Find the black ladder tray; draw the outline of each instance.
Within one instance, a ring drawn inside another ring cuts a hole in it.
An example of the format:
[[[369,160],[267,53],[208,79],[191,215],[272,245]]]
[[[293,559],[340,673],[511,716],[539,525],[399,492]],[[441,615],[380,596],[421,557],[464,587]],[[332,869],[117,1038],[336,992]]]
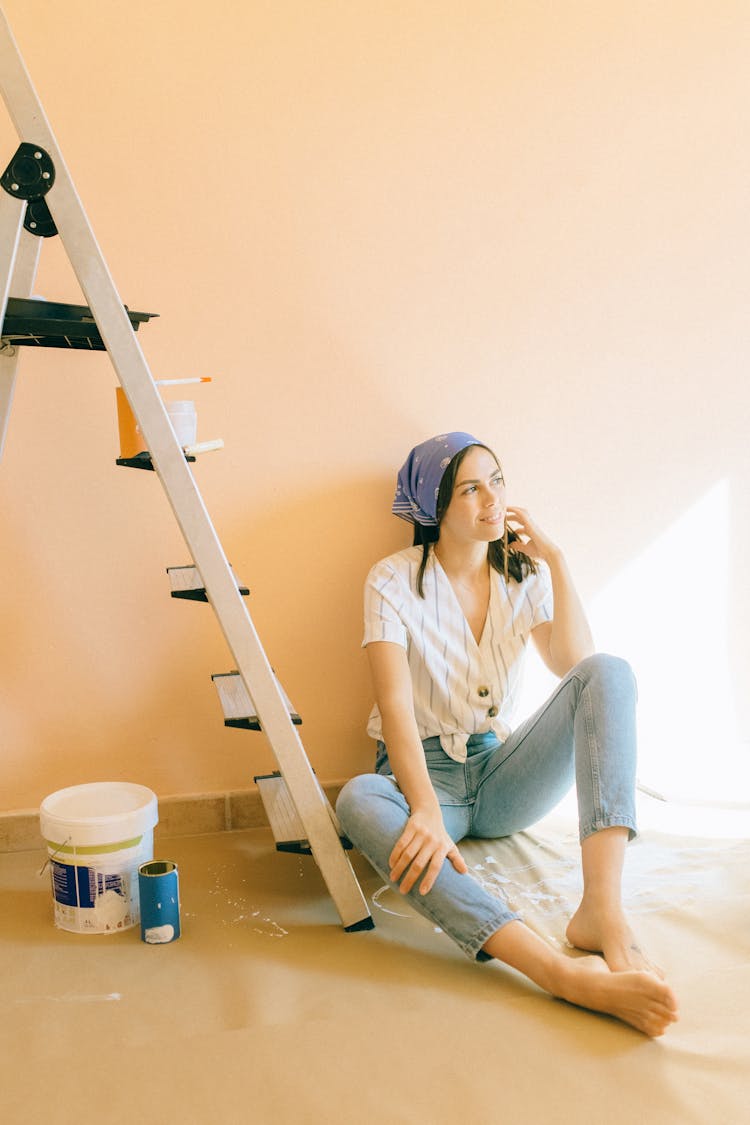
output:
[[[32,299],[9,297],[1,332],[3,344],[103,351],[105,347],[89,306],[68,304]],[[158,314],[132,312],[125,306],[134,332],[140,325]]]

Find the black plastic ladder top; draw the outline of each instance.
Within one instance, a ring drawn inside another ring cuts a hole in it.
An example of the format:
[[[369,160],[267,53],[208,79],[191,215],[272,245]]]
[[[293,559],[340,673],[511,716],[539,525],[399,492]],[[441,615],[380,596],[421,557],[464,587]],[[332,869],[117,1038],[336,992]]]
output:
[[[8,297],[1,333],[3,341],[16,346],[27,346],[102,351],[106,349],[92,312],[88,306],[47,301],[33,298]],[[125,306],[133,330],[137,332],[140,325],[158,316],[158,314],[131,311]]]

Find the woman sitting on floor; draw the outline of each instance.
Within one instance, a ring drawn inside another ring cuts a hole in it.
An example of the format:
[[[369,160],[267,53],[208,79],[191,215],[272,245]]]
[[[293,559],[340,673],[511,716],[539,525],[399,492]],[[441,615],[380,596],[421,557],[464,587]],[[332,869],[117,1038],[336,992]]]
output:
[[[449,935],[471,959],[504,961],[554,995],[575,1004],[614,1015],[652,1037],[661,1035],[678,1014],[673,993],[639,948],[622,910],[621,878],[626,842],[635,835],[635,682],[629,665],[618,658],[595,653],[590,630],[563,555],[523,508],[506,506],[505,484],[499,462],[488,447],[466,433],[448,433],[422,443],[411,452],[399,474],[393,512],[414,524],[414,545],[379,562],[368,575],[365,599],[365,638],[376,702],[367,729],[378,745],[375,773],[355,777],[342,790],[336,808],[344,831],[384,878],[392,880],[416,908]],[[533,933],[515,913],[471,876],[457,846],[462,837],[503,837],[531,826],[558,803],[574,781],[577,789],[584,895],[566,930],[570,945],[602,956],[567,956]],[[560,681],[548,701],[516,729],[510,727],[528,637]]]

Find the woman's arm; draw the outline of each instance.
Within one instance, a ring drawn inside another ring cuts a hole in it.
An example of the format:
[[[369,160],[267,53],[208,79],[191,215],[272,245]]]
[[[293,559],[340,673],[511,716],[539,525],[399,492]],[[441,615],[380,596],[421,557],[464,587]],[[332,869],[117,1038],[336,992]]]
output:
[[[432,888],[446,856],[458,872],[466,873],[467,866],[457,847],[445,830],[439,803],[428,773],[423,749],[414,714],[411,678],[406,652],[400,644],[384,641],[368,643],[367,650],[375,698],[381,717],[383,738],[394,775],[410,809],[410,818],[389,859],[391,880],[400,883],[400,892],[406,894],[425,872],[419,888],[421,894],[425,894]]]
[[[583,659],[596,651],[587,618],[562,551],[544,534],[525,509],[508,507],[507,512],[514,529],[521,538],[520,549],[534,559],[540,559],[547,563],[551,574],[554,603],[554,619],[550,622],[542,623],[533,630],[532,637],[544,663],[556,675],[562,677]]]

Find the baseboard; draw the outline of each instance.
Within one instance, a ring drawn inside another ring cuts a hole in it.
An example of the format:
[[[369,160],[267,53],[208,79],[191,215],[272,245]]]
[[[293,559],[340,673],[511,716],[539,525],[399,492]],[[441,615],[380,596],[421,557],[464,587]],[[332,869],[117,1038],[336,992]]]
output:
[[[263,827],[267,827],[268,823],[257,787],[246,790],[237,790],[223,793],[158,797],[159,822],[155,830],[155,841],[176,837]],[[0,853],[42,849],[44,844],[40,831],[38,810],[23,810],[0,814]],[[333,806],[344,781],[325,783],[322,788]]]

